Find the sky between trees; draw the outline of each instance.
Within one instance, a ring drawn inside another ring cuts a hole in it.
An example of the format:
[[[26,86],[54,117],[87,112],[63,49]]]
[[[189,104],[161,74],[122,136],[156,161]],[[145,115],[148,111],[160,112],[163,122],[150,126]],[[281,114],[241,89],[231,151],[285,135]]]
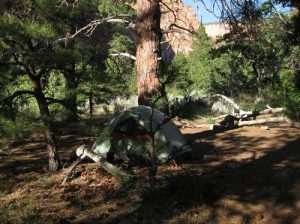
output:
[[[196,13],[198,20],[200,20],[202,14],[202,21],[205,25],[205,23],[215,22],[219,20],[218,18],[213,15],[213,14],[209,12],[204,8],[203,4],[195,4],[195,1],[193,0],[183,0],[183,3],[187,5],[192,7]],[[207,7],[212,8],[211,5],[211,1],[209,0],[205,0],[205,2],[207,5]],[[219,13],[220,12],[216,12],[217,16]]]
[[[214,13],[214,14],[206,10],[211,10],[213,9],[212,2],[211,0],[204,0],[205,6],[208,8],[206,9],[203,4],[204,3],[195,3],[195,0],[183,0],[183,2],[184,4],[192,7],[196,13],[196,15],[199,21],[203,20],[202,21],[203,24],[220,21],[219,20],[218,16],[220,16],[220,12],[217,7],[215,8]],[[275,8],[280,11],[282,12],[286,12],[290,11],[290,9],[286,7],[287,8],[281,8],[283,7],[279,5]]]

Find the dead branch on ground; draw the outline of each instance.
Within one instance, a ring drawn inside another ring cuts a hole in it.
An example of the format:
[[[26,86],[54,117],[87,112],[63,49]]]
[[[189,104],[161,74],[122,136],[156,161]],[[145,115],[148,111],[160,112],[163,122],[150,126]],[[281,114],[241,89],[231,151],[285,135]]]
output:
[[[219,120],[219,125],[213,125],[209,128],[212,130],[223,128],[228,128],[245,126],[261,124],[272,123],[286,123],[294,127],[300,127],[300,123],[292,120],[289,118],[285,116],[278,116],[261,119],[256,119],[257,116],[269,114],[279,114],[284,112],[284,108],[280,107],[278,108],[272,108],[268,105],[266,105],[267,109],[262,110],[258,111],[247,111],[243,110],[240,106],[231,99],[223,95],[219,94],[216,94],[212,96],[215,97],[219,97],[223,99],[228,103],[234,108],[233,112],[230,114],[225,114],[212,119],[217,120]]]
[[[120,168],[112,164],[107,161],[101,156],[97,154],[90,149],[85,146],[86,145],[81,145],[80,147],[76,149],[76,154],[79,158],[65,171],[65,176],[61,185],[64,185],[70,177],[72,172],[75,168],[83,159],[88,158],[92,159],[93,161],[104,169],[109,173],[116,177],[121,181],[123,182],[127,182],[132,179],[132,176],[124,171]]]

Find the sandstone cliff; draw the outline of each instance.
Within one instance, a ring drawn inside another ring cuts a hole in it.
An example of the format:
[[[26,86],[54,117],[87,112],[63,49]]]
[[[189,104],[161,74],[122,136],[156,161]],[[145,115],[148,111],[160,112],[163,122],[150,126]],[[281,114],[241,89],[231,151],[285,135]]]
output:
[[[169,63],[173,60],[174,55],[180,52],[184,54],[188,54],[191,50],[191,48],[193,37],[192,33],[197,30],[199,26],[199,22],[197,18],[193,9],[183,4],[181,0],[164,0],[164,3],[161,3],[161,10],[162,14],[161,21],[161,29],[167,32],[163,35],[162,54],[163,60]]]
[[[182,53],[186,55],[192,50],[193,33],[199,28],[200,24],[193,9],[191,7],[184,5],[181,0],[164,0],[161,4],[161,29],[165,32],[163,36],[162,43],[162,56],[164,61],[169,64],[177,53]],[[208,36],[215,40],[217,36],[222,36],[229,32],[229,26],[219,22],[213,22],[215,23],[204,24],[205,29]],[[134,8],[136,6],[131,6]]]

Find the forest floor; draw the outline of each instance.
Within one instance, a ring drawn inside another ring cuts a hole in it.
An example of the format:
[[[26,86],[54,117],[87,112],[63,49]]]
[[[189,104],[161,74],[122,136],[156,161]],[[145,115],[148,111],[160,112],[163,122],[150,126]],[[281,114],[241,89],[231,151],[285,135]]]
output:
[[[115,179],[93,163],[85,163],[78,166],[69,182],[65,186],[60,186],[63,178],[63,172],[47,173],[47,157],[43,138],[38,135],[29,137],[22,142],[16,142],[7,145],[0,156],[0,223],[122,223],[232,223],[236,224],[257,223],[300,223],[300,130],[295,128],[274,126],[266,130],[260,127],[246,127],[220,132],[216,132],[201,128],[186,128],[181,130],[185,137],[193,145],[193,157],[177,168],[170,164],[159,167],[156,186],[150,188],[146,168],[134,167],[134,171],[137,176],[135,182],[127,186],[120,186]],[[60,144],[60,154],[64,163],[68,161],[70,153],[83,143],[93,143],[95,137],[62,133],[59,140]]]

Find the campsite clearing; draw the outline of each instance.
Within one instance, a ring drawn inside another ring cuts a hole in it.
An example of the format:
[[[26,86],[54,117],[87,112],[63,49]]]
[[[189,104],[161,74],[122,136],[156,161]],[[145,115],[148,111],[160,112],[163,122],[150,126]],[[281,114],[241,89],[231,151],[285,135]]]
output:
[[[85,163],[77,167],[69,183],[64,186],[60,186],[63,176],[62,172],[50,174],[46,172],[47,160],[44,141],[41,136],[33,136],[25,141],[12,143],[6,147],[1,155],[0,174],[0,223],[184,223],[300,223],[300,138],[299,129],[284,127],[270,127],[266,129],[259,127],[244,127],[217,133],[206,129],[185,128],[181,130],[186,139],[193,145],[193,158],[187,161],[180,166],[164,165],[159,167],[157,185],[153,188],[149,188],[147,168],[133,167],[133,172],[137,175],[137,179],[131,186],[119,186],[114,178],[101,169],[94,163]],[[60,138],[60,153],[65,163],[71,152],[84,142],[92,144],[95,137],[66,134]]]

